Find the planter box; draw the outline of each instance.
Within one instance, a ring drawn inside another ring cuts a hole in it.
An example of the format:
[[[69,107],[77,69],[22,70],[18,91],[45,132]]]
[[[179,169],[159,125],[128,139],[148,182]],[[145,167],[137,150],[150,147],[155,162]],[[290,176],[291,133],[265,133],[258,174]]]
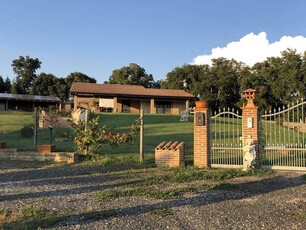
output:
[[[167,142],[169,143],[164,142],[160,143],[155,149],[155,164],[158,166],[166,166],[173,167],[184,166],[185,145],[184,142],[179,143],[178,141],[173,142],[173,141]]]
[[[36,145],[36,151],[39,153],[49,153],[54,152],[55,148],[55,145]]]
[[[197,101],[195,102],[196,104],[196,108],[207,108],[208,106],[207,102],[205,101]]]
[[[6,142],[0,142],[0,149],[2,149],[6,148]]]

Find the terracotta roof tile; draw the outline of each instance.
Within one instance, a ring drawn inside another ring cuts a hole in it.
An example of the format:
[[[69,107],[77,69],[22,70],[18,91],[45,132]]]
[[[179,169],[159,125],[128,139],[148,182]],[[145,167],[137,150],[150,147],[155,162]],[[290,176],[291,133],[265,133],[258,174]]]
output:
[[[78,82],[74,82],[71,87],[70,92],[72,94],[80,93],[83,94],[95,94],[114,95],[118,95],[141,96],[146,96],[167,97],[171,97],[190,98],[194,98],[193,94],[183,91],[185,90],[167,89],[156,89],[146,88],[142,86],[136,85],[129,85],[107,84],[85,83]]]

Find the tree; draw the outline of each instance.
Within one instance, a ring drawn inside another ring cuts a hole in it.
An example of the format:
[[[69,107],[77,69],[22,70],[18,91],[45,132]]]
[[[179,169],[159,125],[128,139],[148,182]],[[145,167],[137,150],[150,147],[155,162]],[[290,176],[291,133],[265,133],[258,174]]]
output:
[[[7,77],[5,81],[3,79],[1,75],[0,76],[0,93],[10,93],[11,91],[11,83],[9,78]]]
[[[80,72],[75,72],[71,73],[66,77],[65,81],[68,87],[68,91],[70,89],[73,82],[79,82],[92,83],[96,83],[96,80],[95,79],[88,76],[87,75]]]
[[[35,73],[37,69],[41,68],[41,60],[40,62],[38,58],[33,59],[28,56],[24,57],[20,55],[18,59],[13,60],[12,64],[13,70],[16,75],[15,85],[14,87],[15,93],[27,94],[31,93],[32,87],[34,82],[36,78],[37,77]]]
[[[209,77],[208,77],[210,88],[210,92],[206,90],[206,93],[212,94],[212,99],[209,104],[216,109],[220,107],[231,107],[235,106],[240,99],[240,92],[239,81],[240,72],[243,66],[243,63],[239,63],[234,60],[230,60],[223,58],[219,58],[215,59],[212,59],[212,65],[210,69]]]
[[[0,93],[4,93],[5,91],[5,84],[3,79],[1,75],[0,76]]]
[[[108,84],[114,84],[133,85],[141,85],[147,88],[153,88],[154,84],[154,80],[152,75],[146,73],[145,69],[134,63],[132,63],[128,66],[123,66],[122,68],[113,70],[112,74],[109,78]]]
[[[193,95],[197,95],[201,93],[201,86],[200,86],[208,70],[209,66],[207,65],[194,65],[186,64],[181,67],[177,67],[166,75],[166,79],[162,81],[161,82],[161,88],[168,89],[184,89],[190,91]],[[186,82],[188,88],[184,88],[184,82]]]
[[[33,90],[32,89],[33,94],[38,95],[49,96],[49,95],[53,96],[58,97],[62,100],[66,100],[68,97],[68,89],[67,84],[63,78],[58,78],[55,76],[51,74],[41,73],[36,79],[34,83]]]
[[[305,72],[303,69],[303,59],[301,55],[297,54],[296,50],[287,49],[286,51],[281,52],[282,56],[280,57],[272,57],[260,63],[256,63],[251,70],[254,75],[253,86],[258,92],[257,97],[261,103],[258,104],[266,109],[264,110],[269,110],[280,107],[295,102],[299,98],[305,96],[306,83],[305,80]]]
[[[57,94],[56,87],[57,77],[51,74],[47,74],[43,72],[37,77],[34,83],[32,92],[36,95],[48,96],[49,95],[54,96],[58,96]]]
[[[11,82],[9,78],[7,77],[4,83],[4,84],[5,91],[3,92],[10,93],[11,93]]]

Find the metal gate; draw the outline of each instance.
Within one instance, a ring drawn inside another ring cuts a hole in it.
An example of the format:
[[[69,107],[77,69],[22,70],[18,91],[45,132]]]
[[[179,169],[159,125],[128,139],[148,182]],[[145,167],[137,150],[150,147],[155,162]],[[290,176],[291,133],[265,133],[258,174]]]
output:
[[[306,127],[304,106],[306,102],[302,100],[301,102],[297,101],[296,105],[287,106],[282,108],[274,109],[273,111],[265,112],[265,114],[261,116],[261,138],[260,142],[262,154],[261,156],[262,164],[264,168],[295,170],[306,170]]]
[[[238,110],[227,108],[214,113],[210,120],[211,126],[211,132],[210,136],[211,140],[211,165],[214,167],[228,167],[232,168],[238,167],[242,167],[243,163],[243,148],[241,139],[242,135],[242,116],[240,115]]]

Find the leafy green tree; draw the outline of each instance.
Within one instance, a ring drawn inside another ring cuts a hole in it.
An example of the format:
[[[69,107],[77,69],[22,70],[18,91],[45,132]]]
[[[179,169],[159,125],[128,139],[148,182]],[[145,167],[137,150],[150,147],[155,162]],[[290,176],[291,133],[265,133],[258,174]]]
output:
[[[14,78],[11,83],[11,93],[14,94],[19,94],[24,91],[22,90],[24,89],[22,89],[20,84],[18,84],[16,78]]]
[[[152,88],[155,86],[153,77],[151,74],[147,74],[145,70],[145,69],[134,63],[132,63],[128,65],[130,66],[123,66],[122,68],[113,70],[112,74],[109,78],[108,84],[113,84],[134,85],[141,85],[147,88]]]
[[[204,79],[209,67],[208,65],[193,65],[187,64],[180,67],[177,67],[166,75],[166,79],[161,81],[160,86],[161,84],[161,88],[168,89],[184,89],[189,91],[194,95],[198,95],[202,90],[202,84],[201,84]],[[187,85],[187,89],[184,85],[185,82]]]
[[[187,81],[190,92],[195,96],[200,95],[200,99],[207,101],[210,107],[214,109],[221,107],[232,107],[239,101],[240,97],[239,79],[241,70],[243,65],[233,60],[228,60],[224,58],[212,59],[212,66],[204,65],[184,65],[181,67],[177,67],[172,71],[168,73],[165,80],[161,82],[161,88],[184,89],[183,82]]]
[[[34,83],[33,90],[32,89],[33,94],[38,95],[47,96],[49,95],[54,96],[58,96],[57,93],[56,87],[57,77],[51,74],[47,74],[43,72],[37,77]]]
[[[68,98],[69,89],[67,84],[64,78],[58,78],[55,76],[51,74],[41,73],[36,79],[34,83],[33,90],[33,94],[38,95],[49,96],[49,95],[58,97],[63,101],[67,100]]]
[[[238,62],[234,60],[229,60],[224,58],[212,59],[212,65],[210,69],[210,75],[209,79],[211,82],[211,90],[210,92],[213,96],[213,100],[210,106],[219,107],[234,107],[241,97],[240,92],[239,82],[240,72],[243,64]]]
[[[69,96],[69,92],[70,88],[66,82],[66,79],[64,78],[57,78],[56,84],[55,85],[57,92],[57,96],[63,101],[64,101],[68,100]]]
[[[19,58],[14,60],[13,60],[12,64],[13,70],[16,75],[16,79],[14,83],[14,89],[15,93],[26,94],[30,94],[32,89],[33,84],[37,76],[36,75],[36,70],[40,68],[41,66],[41,61],[37,58],[33,59],[28,56],[24,57],[25,56],[19,56]]]
[[[0,93],[4,93],[5,91],[5,83],[1,75],[0,76]]]
[[[283,55],[280,57],[272,57],[260,63],[256,63],[252,68],[253,78],[253,87],[258,91],[257,94],[257,100],[261,102],[257,105],[262,107],[266,110],[270,110],[274,108],[280,107],[294,102],[305,95],[306,82],[305,75],[303,69],[303,59],[301,55],[296,52],[296,50],[288,49],[280,53]]]
[[[11,82],[9,78],[7,77],[4,83],[4,89],[5,91],[3,92],[10,93],[11,93]]]
[[[74,73],[70,73],[65,79],[65,81],[68,87],[68,90],[70,90],[70,88],[73,82],[79,82],[92,83],[96,83],[96,80],[95,79],[88,76],[87,75],[80,72],[72,72]]]

